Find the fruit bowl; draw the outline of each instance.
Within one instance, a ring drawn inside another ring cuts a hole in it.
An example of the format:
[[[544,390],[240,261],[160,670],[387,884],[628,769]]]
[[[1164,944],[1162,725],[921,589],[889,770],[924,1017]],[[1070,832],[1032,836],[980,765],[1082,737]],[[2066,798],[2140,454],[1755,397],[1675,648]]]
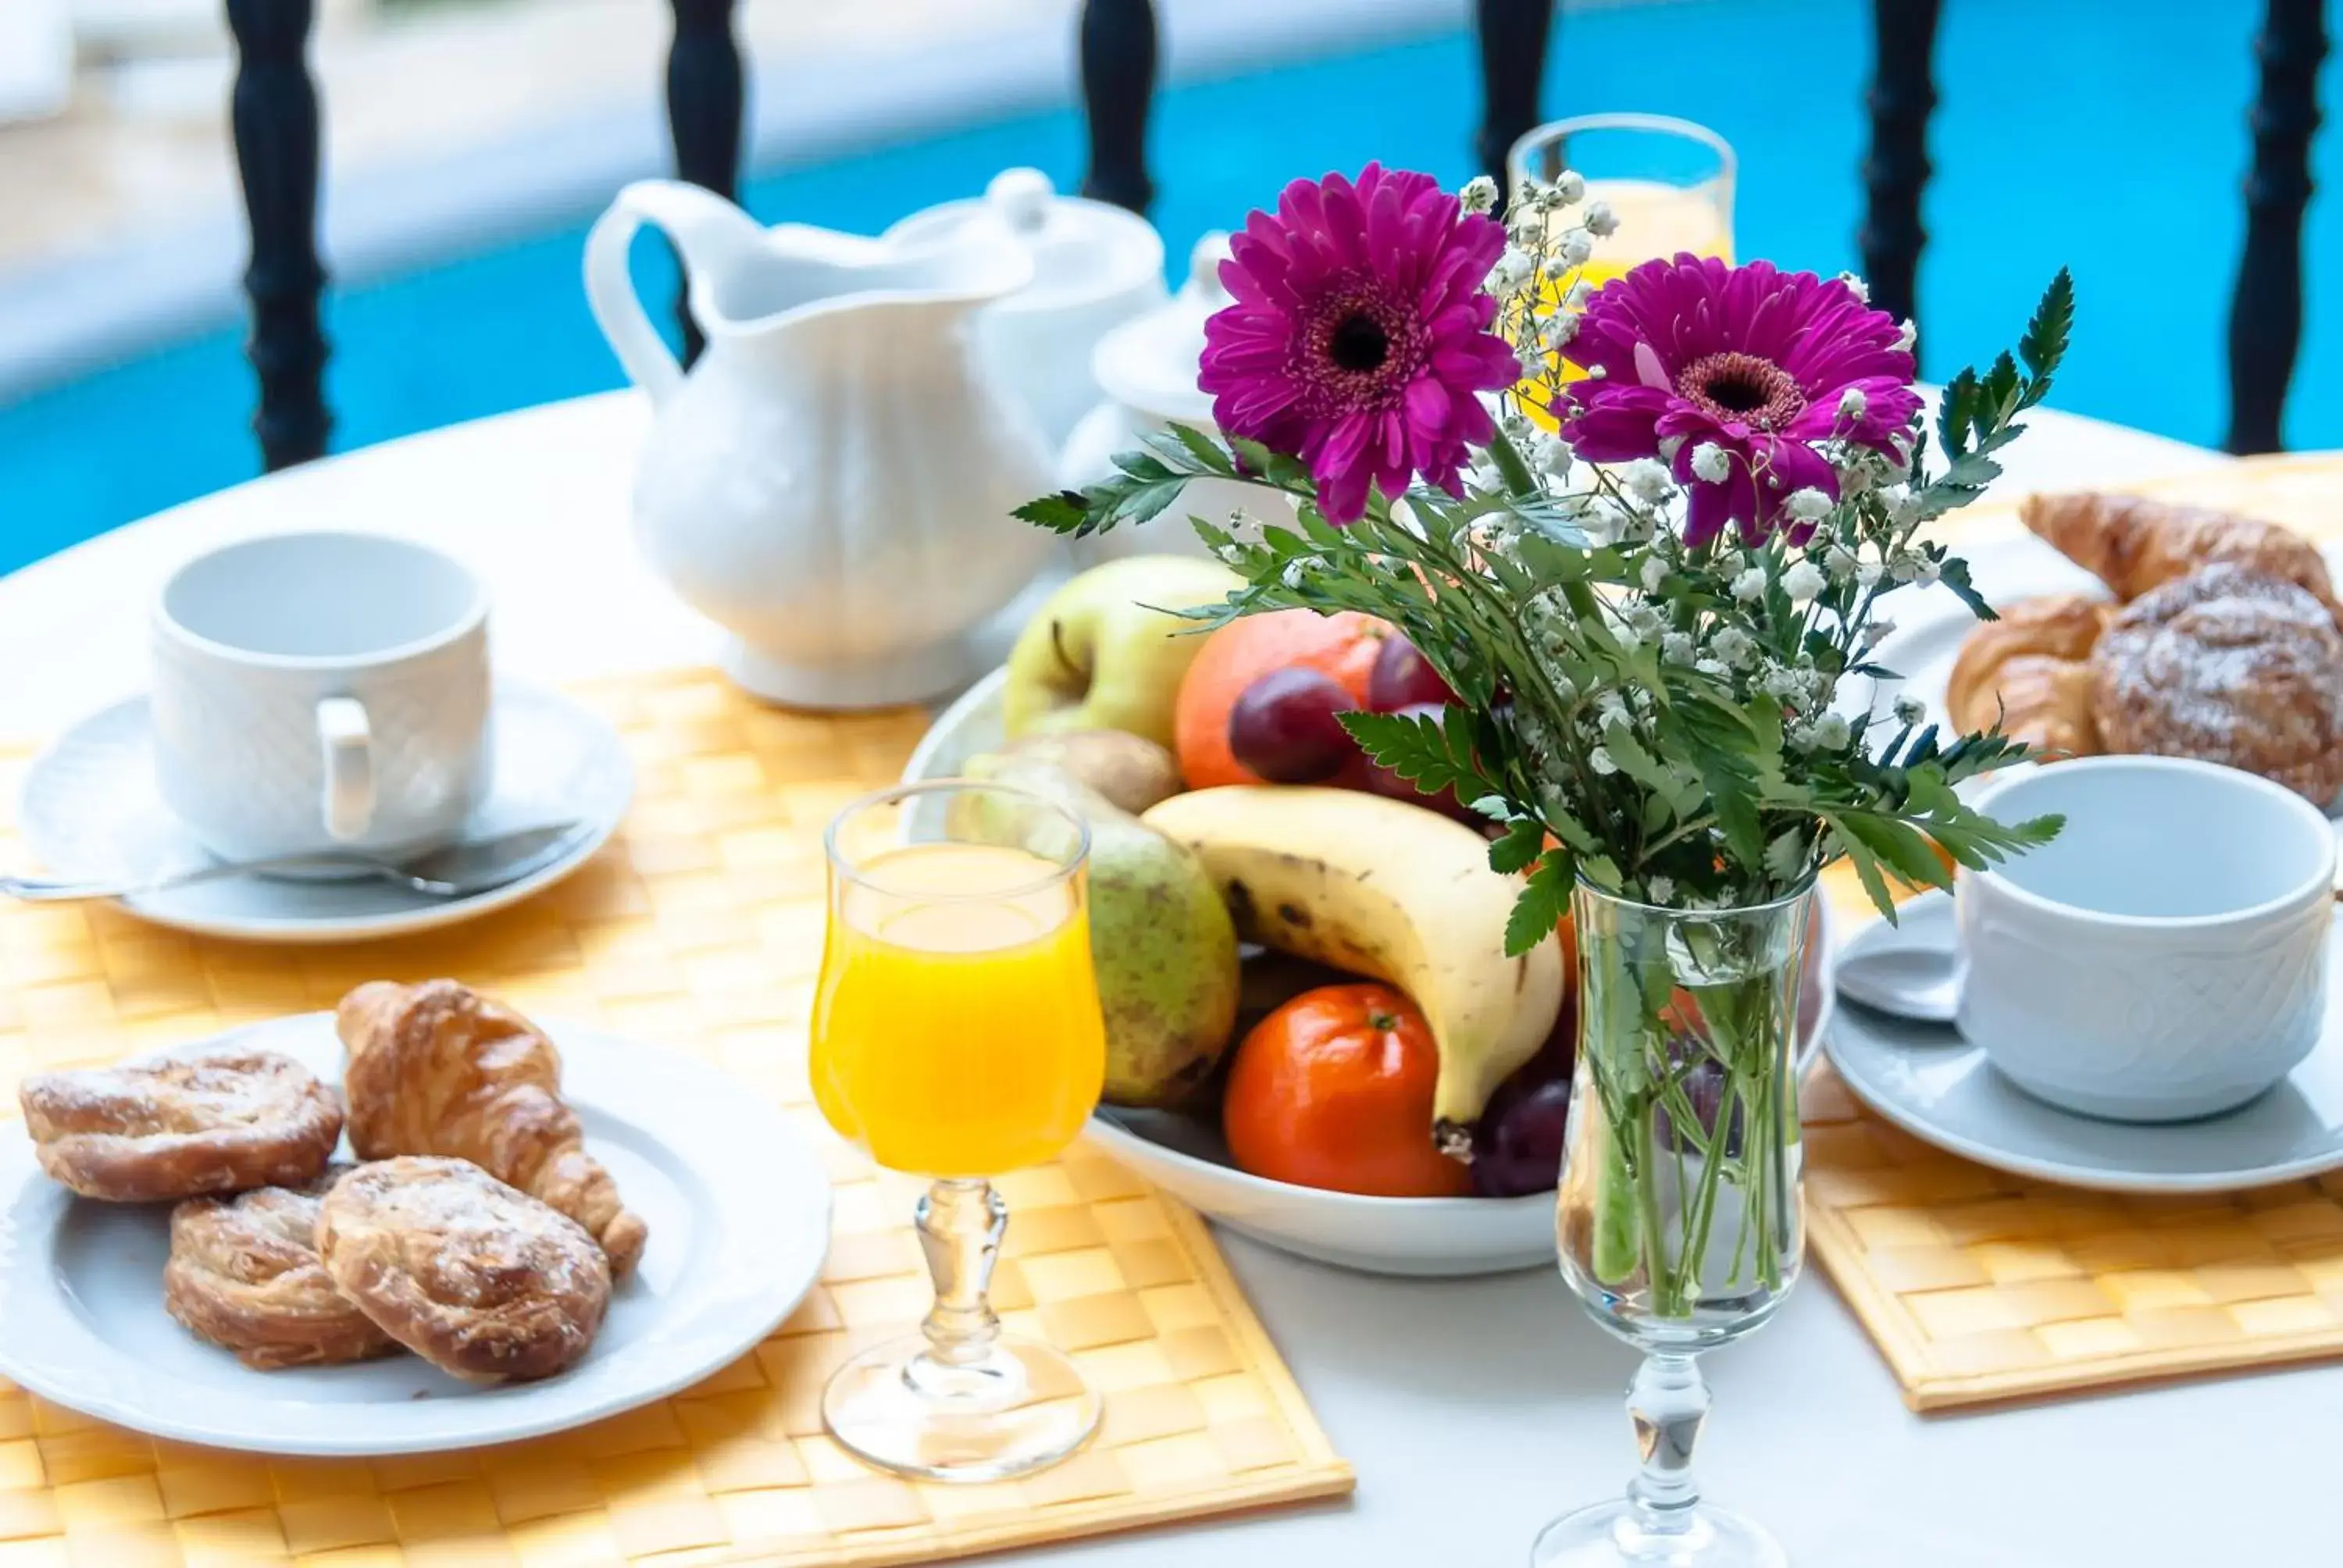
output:
[[[1552,1265],[1555,1260],[1554,1204],[1550,1193],[1513,1198],[1378,1198],[1324,1191],[1255,1176],[1233,1167],[1216,1127],[1195,1117],[1105,1105],[1091,1120],[1088,1135],[1095,1145],[1217,1222],[1272,1247],[1312,1260],[1373,1273],[1432,1277],[1461,1277]],[[972,756],[999,749],[1005,740],[1001,707],[1007,671],[997,669],[980,678],[941,713],[916,748],[903,770],[905,783],[954,776]],[[1802,1060],[1827,1026],[1834,994],[1828,974],[1833,941],[1826,907],[1817,900],[1818,929],[1810,945],[1802,1012]]]

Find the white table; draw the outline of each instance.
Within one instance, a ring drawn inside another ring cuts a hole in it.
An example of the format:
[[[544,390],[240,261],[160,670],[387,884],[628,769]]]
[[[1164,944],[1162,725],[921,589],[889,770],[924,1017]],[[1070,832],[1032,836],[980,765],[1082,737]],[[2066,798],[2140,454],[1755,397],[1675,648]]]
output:
[[[2300,1370],[1924,1421],[1906,1412],[1891,1376],[1825,1281],[1814,1278],[1760,1336],[1708,1360],[1717,1412],[1698,1457],[1710,1493],[1771,1524],[1802,1568],[2166,1568],[2343,1562],[2336,1479],[2343,1449],[2343,1367]],[[1165,1531],[1030,1554],[1053,1564],[1131,1568],[1211,1562],[1232,1568],[1515,1563],[1546,1517],[1623,1485],[1632,1455],[1620,1402],[1632,1357],[1594,1328],[1550,1272],[1460,1283],[1383,1282],[1324,1270],[1229,1237],[1230,1258],[1360,1484],[1353,1503]],[[641,567],[628,539],[628,489],[645,412],[625,394],[551,406],[402,440],[218,494],[119,530],[0,581],[0,733],[45,733],[144,683],[146,603],[163,575],[186,554],[230,538],[299,526],[373,528],[427,539],[471,560],[496,589],[496,652],[503,668],[552,680],[705,659],[715,638]],[[2045,414],[2016,448],[2006,485],[2017,489],[2152,477],[2223,461],[2217,454],[2092,421]]]

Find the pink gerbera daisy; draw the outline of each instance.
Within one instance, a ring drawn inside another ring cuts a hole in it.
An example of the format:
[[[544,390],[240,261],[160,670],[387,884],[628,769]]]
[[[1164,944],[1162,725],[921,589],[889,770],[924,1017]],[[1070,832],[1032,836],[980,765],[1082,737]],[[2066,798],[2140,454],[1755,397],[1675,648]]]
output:
[[[1832,437],[1888,452],[1921,407],[1910,385],[1916,367],[1893,317],[1870,309],[1844,281],[1780,271],[1763,260],[1735,268],[1717,259],[1681,255],[1643,264],[1594,294],[1564,357],[1594,375],[1566,387],[1561,433],[1581,457],[1600,463],[1660,456],[1663,442],[1674,442],[1672,472],[1688,489],[1686,543],[1704,546],[1733,523],[1751,544],[1771,532],[1785,498],[1805,487],[1838,498],[1837,472],[1815,445]],[[1704,444],[1719,447],[1728,465],[1721,480],[1697,474],[1694,459]],[[1797,543],[1814,531],[1810,522],[1793,530]]]
[[[1252,439],[1307,462],[1318,484],[1322,509],[1335,523],[1354,521],[1365,509],[1371,483],[1395,498],[1417,477],[1456,493],[1470,447],[1491,440],[1494,425],[1476,395],[1512,385],[1521,374],[1513,350],[1489,328],[1498,306],[1481,287],[1503,246],[1503,230],[1487,216],[1469,214],[1429,176],[1367,165],[1354,184],[1339,175],[1289,184],[1273,215],[1253,211],[1219,272],[1234,302],[1208,319],[1198,385],[1214,398],[1214,420],[1226,434]]]

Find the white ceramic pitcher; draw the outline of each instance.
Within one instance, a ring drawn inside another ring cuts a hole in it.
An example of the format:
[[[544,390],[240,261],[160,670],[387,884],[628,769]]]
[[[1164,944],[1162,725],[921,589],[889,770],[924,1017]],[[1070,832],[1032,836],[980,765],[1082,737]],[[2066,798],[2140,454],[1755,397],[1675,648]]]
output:
[[[724,666],[752,694],[805,707],[864,707],[929,698],[967,682],[996,658],[974,636],[1054,558],[1051,537],[1011,517],[1011,509],[1051,487],[1051,452],[1026,404],[994,384],[972,331],[980,311],[1027,284],[1033,263],[1004,224],[967,224],[933,241],[910,245],[789,224],[767,230],[729,201],[686,183],[648,180],[627,186],[588,235],[586,286],[595,317],[629,377],[648,393],[655,411],[634,493],[638,542],[684,600],[733,634]],[[644,222],[662,229],[678,246],[707,351],[686,373],[652,327],[628,273],[628,245]]]

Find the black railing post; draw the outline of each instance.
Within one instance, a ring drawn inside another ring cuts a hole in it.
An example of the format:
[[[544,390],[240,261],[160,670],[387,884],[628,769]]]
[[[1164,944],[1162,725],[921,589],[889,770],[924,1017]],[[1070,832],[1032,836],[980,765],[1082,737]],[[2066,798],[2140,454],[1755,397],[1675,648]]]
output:
[[[1495,181],[1501,193],[1511,193],[1505,164],[1513,144],[1540,122],[1542,81],[1554,16],[1555,0],[1476,0],[1476,26],[1483,83],[1483,113],[1474,148],[1483,171]]]
[[[1089,165],[1081,186],[1081,194],[1145,214],[1155,190],[1146,167],[1146,132],[1157,71],[1158,44],[1156,20],[1151,0],[1085,0],[1080,21],[1081,85],[1086,113]]]
[[[667,105],[679,177],[737,201],[744,116],[743,63],[732,25],[736,0],[672,0],[675,26],[667,70]],[[689,309],[686,286],[676,302],[688,365],[698,357],[704,340]]]
[[[1858,238],[1863,270],[1875,307],[1901,317],[1916,318],[1916,272],[1926,234],[1921,221],[1922,195],[1932,170],[1926,154],[1927,126],[1937,99],[1932,78],[1932,60],[1941,0],[1873,0],[1875,68],[1866,101],[1870,122],[1870,149],[1860,169],[1866,194],[1865,214]]]
[[[2304,213],[2312,193],[2308,151],[2319,121],[2316,77],[2328,45],[2322,15],[2323,0],[2269,0],[2256,48],[2259,67],[2258,95],[2249,118],[2255,151],[2246,183],[2247,233],[2229,316],[2228,346],[2231,387],[2231,420],[2226,446],[2239,455],[2279,450],[2283,409],[2299,343],[2302,319],[2301,239]]]
[[[323,455],[331,424],[321,392],[327,351],[318,310],[326,275],[317,256],[316,230],[319,172],[319,105],[304,57],[313,15],[313,0],[226,0],[226,16],[239,53],[231,101],[231,121],[250,235],[250,257],[244,279],[252,311],[247,353],[259,382],[258,406],[253,422],[266,470],[274,471]]]

